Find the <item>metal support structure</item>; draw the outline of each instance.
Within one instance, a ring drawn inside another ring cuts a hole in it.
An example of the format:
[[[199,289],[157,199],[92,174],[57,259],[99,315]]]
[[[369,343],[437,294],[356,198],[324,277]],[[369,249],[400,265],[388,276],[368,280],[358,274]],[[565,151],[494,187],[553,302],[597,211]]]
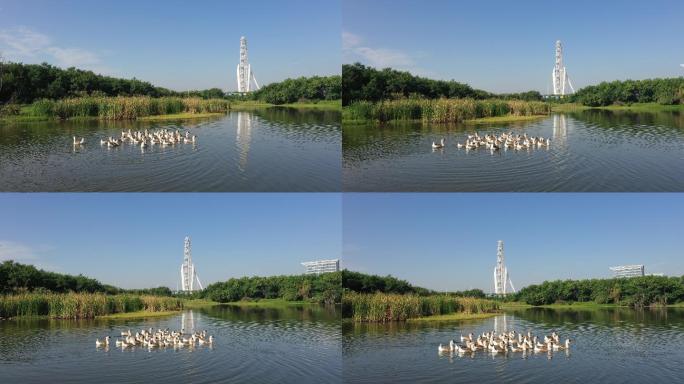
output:
[[[552,73],[553,95],[559,96],[563,96],[571,92],[568,92],[568,88],[574,93],[575,91],[563,62],[563,49],[561,41],[557,39],[556,43],[555,56],[555,65]]]
[[[181,291],[184,292],[190,293],[198,290],[195,284],[196,281],[200,291],[203,287],[199,278],[192,259],[190,237],[186,235],[184,243],[184,259],[180,269],[181,275]]]
[[[247,39],[243,36],[240,40],[240,59],[239,63],[237,67],[237,78],[238,92],[243,93],[247,93],[252,90],[251,81],[253,81],[257,91],[260,88],[252,71],[248,60],[247,45]]]
[[[506,268],[505,264],[503,246],[503,241],[499,239],[497,246],[497,263],[494,269],[494,293],[498,295],[505,295],[509,293],[506,286],[510,284],[511,292],[516,292],[512,282],[509,277],[507,268]]]

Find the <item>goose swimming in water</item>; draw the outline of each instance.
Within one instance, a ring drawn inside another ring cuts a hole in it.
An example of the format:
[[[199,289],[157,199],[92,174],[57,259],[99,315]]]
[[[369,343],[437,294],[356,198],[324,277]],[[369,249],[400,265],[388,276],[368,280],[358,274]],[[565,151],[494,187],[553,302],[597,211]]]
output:
[[[110,337],[108,336],[107,335],[104,339],[100,340],[101,339],[96,339],[95,343],[97,347],[102,346],[107,346],[109,345],[109,341]]]
[[[84,137],[79,139],[78,140],[76,136],[73,136],[73,145],[77,146],[78,145],[83,145],[85,143],[85,139]]]
[[[432,144],[432,148],[435,149],[439,149],[444,147],[445,145],[445,140],[443,137],[440,142],[441,143],[435,143],[433,140]]]

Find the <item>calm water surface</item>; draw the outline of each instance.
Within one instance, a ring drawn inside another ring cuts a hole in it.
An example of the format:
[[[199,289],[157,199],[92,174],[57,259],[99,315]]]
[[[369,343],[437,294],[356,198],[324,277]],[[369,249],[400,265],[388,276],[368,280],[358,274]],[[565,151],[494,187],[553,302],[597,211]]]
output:
[[[341,337],[339,316],[334,308],[311,306],[271,309],[218,306],[205,309],[188,311],[171,317],[129,320],[90,320],[86,321],[60,320],[12,320],[0,321],[0,383],[30,383],[53,382],[86,383],[222,383],[228,382],[267,383],[299,382],[304,383],[333,383],[341,381]],[[172,348],[150,350],[140,347],[123,350],[113,345],[107,349],[95,347],[94,339],[108,334],[113,336],[128,328],[135,330],[149,327],[194,330],[206,330],[216,338],[213,347],[201,346],[176,350]]]
[[[340,113],[336,111],[302,110],[287,108],[270,108],[251,112],[232,112],[222,118],[168,122],[49,122],[0,125],[0,191],[339,191],[341,187],[341,142]],[[114,148],[100,146],[100,140],[109,136],[120,137],[122,130],[141,130],[166,128],[183,132],[187,130],[199,137],[196,144],[182,144],[166,147],[158,145],[145,149],[129,144]],[[72,145],[73,135],[87,139],[84,146],[76,148]]]
[[[684,114],[676,112],[642,113],[589,110],[570,114],[557,114],[545,119],[531,122],[490,125],[423,125],[419,123],[401,124],[391,126],[345,125],[343,135],[343,190],[348,191],[684,191]],[[553,141],[548,149],[491,152],[484,149],[467,152],[454,146],[458,142],[464,143],[466,135],[477,130],[480,134],[509,132],[549,138]],[[430,144],[434,141],[438,142],[443,136],[446,140],[446,149],[433,151]]]
[[[629,309],[574,310],[530,309],[515,311],[486,320],[425,324],[343,324],[343,376],[346,383],[371,383],[378,382],[411,383],[466,382],[483,384],[504,382],[523,383],[668,383],[681,382],[684,372],[684,308],[653,311],[636,311]],[[511,329],[540,335],[558,331],[563,341],[567,336],[575,342],[569,353],[558,351],[550,355],[513,353],[493,355],[483,353],[458,355],[440,354],[436,350],[439,343],[447,343],[451,339],[459,339],[460,334],[479,333],[494,330],[500,332]]]

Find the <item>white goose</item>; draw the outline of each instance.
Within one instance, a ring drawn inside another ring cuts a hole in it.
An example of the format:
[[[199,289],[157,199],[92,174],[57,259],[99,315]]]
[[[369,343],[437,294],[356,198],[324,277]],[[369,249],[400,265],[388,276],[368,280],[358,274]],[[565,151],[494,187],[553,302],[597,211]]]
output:
[[[435,143],[433,140],[432,147],[434,149],[439,149],[444,147],[445,145],[445,141],[443,137],[440,142],[441,143]]]

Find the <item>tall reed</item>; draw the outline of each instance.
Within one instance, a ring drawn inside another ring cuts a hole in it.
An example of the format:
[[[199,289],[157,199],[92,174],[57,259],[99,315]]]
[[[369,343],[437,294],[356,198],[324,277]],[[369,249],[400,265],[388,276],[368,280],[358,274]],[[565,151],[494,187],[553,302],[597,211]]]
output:
[[[0,296],[0,317],[5,318],[21,316],[47,316],[51,318],[92,318],[98,316],[119,313],[138,311],[143,311],[155,312],[173,310],[179,310],[183,308],[183,301],[179,298],[155,296],[142,296],[122,294],[118,295],[108,295],[100,293],[67,293],[63,294],[51,293],[23,293]]]
[[[36,101],[29,107],[31,115],[57,117],[61,119],[95,117],[106,120],[128,120],[146,116],[182,113],[226,113],[229,108],[229,101],[221,99],[212,99],[190,98],[168,97],[154,98],[146,96],[136,96],[126,97],[122,96],[112,97],[85,96],[81,97],[56,100],[41,99]]]
[[[549,114],[551,110],[550,104],[538,101],[506,100],[494,99],[478,100],[466,98],[460,99],[407,99],[387,100],[376,103],[365,101],[355,102],[343,109],[343,116],[345,120],[391,121],[396,120],[422,120],[428,122],[446,123],[488,117],[493,117],[509,115],[524,116]]]
[[[353,292],[343,294],[342,305],[343,316],[352,319],[357,322],[378,322],[401,321],[417,317],[448,314],[457,312],[471,314],[495,312],[499,310],[499,303],[492,300],[444,295],[419,296],[410,294],[405,295],[380,293],[370,294],[361,294]]]

